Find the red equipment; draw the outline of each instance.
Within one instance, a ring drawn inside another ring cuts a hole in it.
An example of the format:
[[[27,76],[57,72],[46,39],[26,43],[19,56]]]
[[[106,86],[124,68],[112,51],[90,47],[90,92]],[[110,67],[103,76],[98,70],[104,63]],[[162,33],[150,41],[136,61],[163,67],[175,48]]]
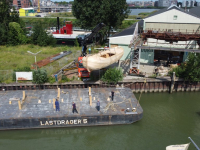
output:
[[[62,26],[64,27],[60,28],[60,32],[58,29],[55,33],[54,31],[53,34],[73,34],[72,27],[73,29],[72,21],[67,21],[65,22],[66,26]]]
[[[87,77],[90,77],[90,72],[88,72],[86,68],[85,69],[82,63],[82,58],[84,57],[80,56],[82,57],[78,57],[78,67],[77,65],[78,69],[78,77],[85,77],[83,78]]]

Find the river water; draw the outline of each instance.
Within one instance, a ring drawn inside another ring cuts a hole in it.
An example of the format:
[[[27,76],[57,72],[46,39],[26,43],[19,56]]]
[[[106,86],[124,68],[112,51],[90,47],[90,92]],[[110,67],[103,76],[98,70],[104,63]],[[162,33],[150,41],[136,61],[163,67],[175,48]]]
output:
[[[130,15],[138,15],[139,13],[146,12],[151,12],[156,10],[160,10],[158,9],[130,9],[131,12]]]
[[[144,115],[141,121],[128,125],[102,126],[90,127],[68,128],[46,129],[20,130],[0,131],[0,150],[53,150],[57,149],[70,150],[165,150],[166,146],[176,144],[185,144],[191,141],[187,138],[190,136],[200,147],[200,105],[199,92],[180,92],[172,94],[162,93],[146,93],[142,94],[140,103],[144,111]],[[195,150],[194,144],[190,144],[189,150]],[[135,97],[139,97],[138,93]]]

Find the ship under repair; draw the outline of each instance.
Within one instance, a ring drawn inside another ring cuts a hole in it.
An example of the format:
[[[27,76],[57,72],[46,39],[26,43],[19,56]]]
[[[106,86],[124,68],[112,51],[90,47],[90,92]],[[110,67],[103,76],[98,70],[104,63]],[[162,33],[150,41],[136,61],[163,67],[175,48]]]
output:
[[[32,90],[20,91],[22,90],[12,91],[0,91],[0,130],[13,129],[45,128],[60,127],[67,127],[88,126],[105,125],[126,124],[130,124],[134,122],[138,121],[142,118],[143,114],[143,110],[136,98],[132,92],[129,88],[92,88],[88,88],[80,89],[59,89]],[[56,97],[59,101],[60,111],[55,111],[55,101]],[[72,113],[72,102],[76,103],[78,113]],[[96,108],[96,104],[99,99],[100,103],[100,111],[99,114]],[[114,98],[112,102],[111,95],[111,91],[114,91]]]

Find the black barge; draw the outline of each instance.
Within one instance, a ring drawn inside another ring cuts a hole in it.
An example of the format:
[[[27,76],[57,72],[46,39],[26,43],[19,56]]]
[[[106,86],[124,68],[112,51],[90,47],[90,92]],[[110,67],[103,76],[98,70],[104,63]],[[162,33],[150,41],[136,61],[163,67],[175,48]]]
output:
[[[45,128],[60,127],[66,127],[89,126],[106,125],[129,124],[138,121],[142,118],[143,114],[143,110],[136,98],[132,92],[130,88],[101,88],[69,89],[59,89],[35,90],[29,90],[23,91],[19,90],[15,91],[0,91],[0,130],[15,129]],[[77,107],[78,113],[72,114],[72,102],[75,102]],[[55,101],[56,97],[59,101],[60,107],[60,111],[55,111]],[[96,103],[98,99],[100,102],[100,112],[99,114],[96,108]],[[112,102],[110,95],[111,91],[115,92],[114,96],[114,100]]]

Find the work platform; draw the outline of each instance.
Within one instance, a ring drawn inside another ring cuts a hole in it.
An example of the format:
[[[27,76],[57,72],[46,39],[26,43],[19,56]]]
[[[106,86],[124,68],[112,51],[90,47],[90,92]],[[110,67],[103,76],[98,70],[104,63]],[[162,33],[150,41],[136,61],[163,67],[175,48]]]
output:
[[[106,125],[121,124],[129,124],[142,119],[143,111],[135,96],[129,88],[94,88],[90,89],[86,88],[84,89],[64,89],[34,90],[30,90],[25,91],[25,95],[22,94],[22,91],[0,91],[0,130],[11,129],[19,129],[38,128],[61,127],[84,126]],[[60,111],[56,111],[54,103],[56,98],[58,98],[60,106]],[[76,103],[78,114],[72,112],[72,102]],[[98,99],[100,102],[100,113],[97,112],[96,105]],[[110,95],[112,90],[115,92],[114,101],[111,100]],[[20,100],[21,104],[21,110],[19,104],[19,99],[24,99],[24,101]]]

